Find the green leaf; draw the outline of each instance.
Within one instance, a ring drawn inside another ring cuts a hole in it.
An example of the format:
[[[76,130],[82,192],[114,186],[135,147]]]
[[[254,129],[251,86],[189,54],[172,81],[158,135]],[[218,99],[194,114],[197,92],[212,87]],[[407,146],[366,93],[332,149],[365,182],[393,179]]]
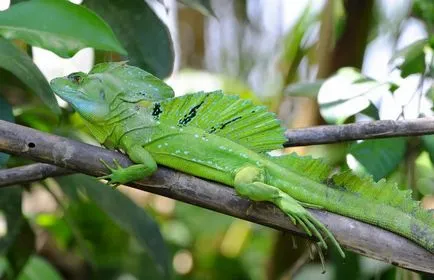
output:
[[[306,97],[313,98],[317,98],[318,93],[320,89],[324,82],[323,80],[316,80],[318,81],[310,82],[303,82],[292,84],[289,85],[284,91],[286,95],[291,96]]]
[[[42,258],[38,256],[33,256],[25,267],[22,273],[19,275],[18,280],[38,280],[42,279],[47,280],[62,280],[63,278],[56,270],[53,266]]]
[[[35,250],[36,240],[35,235],[27,220],[22,216],[22,222],[19,233],[15,238],[14,242],[11,245],[6,255],[8,260],[9,266],[9,270],[13,276],[10,278],[15,278],[22,270],[26,265],[27,261],[28,261]],[[19,188],[18,185],[14,187]]]
[[[372,175],[375,181],[385,177],[395,170],[405,155],[407,142],[405,138],[393,138],[389,139],[367,140],[351,145],[349,152],[365,169],[366,171]]]
[[[34,250],[35,244],[34,234],[27,221],[23,216],[21,208],[22,196],[22,190],[20,186],[12,186],[4,188],[0,188],[0,212],[6,221],[6,234],[0,237],[0,254],[6,255],[10,265],[9,269],[10,275],[13,279],[18,274]],[[11,107],[0,95],[0,120],[4,120],[13,122],[14,118]],[[0,152],[0,169],[4,167],[10,156]]]
[[[126,54],[126,52],[113,33],[109,26],[97,15],[93,12],[82,6],[73,4],[68,1],[62,0],[33,0],[14,5],[4,12],[0,13],[0,34],[8,39],[21,39],[29,44],[50,50],[62,57],[71,57],[82,48],[89,47]]]
[[[211,0],[178,0],[182,3],[198,11],[204,15],[209,16],[216,16],[214,12],[211,4]]]
[[[56,242],[57,247],[61,250],[67,250],[68,246],[73,238],[73,233],[71,229],[64,219],[64,217],[58,217],[58,214],[48,213],[41,213],[32,221],[38,226],[45,229],[50,232],[51,236]]]
[[[283,39],[283,51],[281,57],[281,68],[286,70],[285,84],[290,84],[296,80],[299,67],[303,57],[307,56],[308,50],[313,44],[309,40],[305,40],[309,30],[313,27],[313,24],[317,19],[316,15],[312,12],[311,4],[308,4],[300,14],[299,18],[296,21],[293,26],[285,35]]]
[[[371,101],[369,105],[369,106],[362,111],[360,113],[369,117],[375,120],[379,120],[380,119],[379,112],[377,108]]]
[[[6,121],[13,122],[14,120],[13,113],[12,115],[12,110],[11,106],[7,103],[7,101],[0,96],[0,120],[4,120]],[[0,169],[4,167],[6,164],[9,158],[9,155],[4,153],[0,153]]]
[[[337,124],[342,124],[350,117],[356,114],[361,113],[376,117],[378,113],[374,113],[377,109],[372,107],[375,101],[384,94],[390,94],[390,84],[384,83],[380,83],[359,73],[355,68],[343,68],[333,76],[325,81],[322,85],[318,94],[318,100],[321,115],[328,123]]]
[[[34,250],[34,234],[32,230],[29,226],[27,220],[23,217],[21,209],[22,196],[22,188],[19,186],[12,186],[0,189],[0,212],[4,217],[6,221],[6,235],[0,237],[0,254],[6,256],[10,265],[8,268],[8,274],[11,279],[15,279],[18,274],[23,267]]]
[[[333,265],[335,266],[333,280],[348,280],[348,275],[352,275],[356,276],[361,274],[360,255],[349,251],[345,251],[345,262],[339,261],[341,258],[339,254],[335,248],[333,248],[331,253],[333,261]]]
[[[10,6],[23,2],[30,1],[28,0],[10,0]]]
[[[119,0],[85,0],[84,4],[99,14],[112,26],[115,33],[122,41],[128,53],[129,64],[139,67],[151,73],[160,78],[167,77],[172,72],[174,61],[174,54],[172,41],[167,27],[158,17],[145,1],[141,0],[131,0],[127,1]]]
[[[169,279],[171,274],[169,259],[167,250],[160,232],[158,226],[152,218],[147,215],[145,211],[120,192],[112,189],[91,177],[83,175],[72,175],[56,179],[62,187],[66,194],[71,194],[75,191],[79,193],[83,194],[96,203],[115,223],[126,231],[131,235],[135,237],[138,242],[147,252],[157,268],[163,279]],[[79,198],[75,195],[71,195],[75,199]]]
[[[414,0],[413,3],[412,12],[412,16],[414,16],[423,20],[428,26],[428,31],[429,29],[434,27],[434,2],[431,0]]]
[[[24,83],[31,90],[36,93],[47,106],[56,114],[60,114],[60,109],[51,88],[43,75],[37,67],[29,57],[18,49],[6,39],[0,37],[0,67],[3,68],[12,73]]]
[[[424,135],[420,137],[422,144],[423,147],[428,153],[431,161],[434,165],[434,135]]]
[[[405,78],[412,74],[424,74],[426,66],[424,49],[427,44],[428,46],[428,39],[424,39],[415,42],[403,49],[399,51],[393,55],[390,61],[396,61],[398,67],[401,71],[401,77]],[[401,62],[397,61],[399,59],[403,60]]]
[[[5,254],[9,248],[13,243],[15,239],[19,234],[23,223],[23,219],[21,209],[21,195],[22,191],[20,187],[14,186],[2,188],[0,190],[0,210],[6,220],[7,231],[5,236],[1,236],[0,241],[0,254]]]
[[[55,129],[57,129],[60,127],[58,125],[59,121],[58,117],[50,111],[46,110],[46,109],[39,106],[31,106],[20,108],[19,112],[16,117],[17,122],[23,125],[34,128],[41,131],[47,132],[51,132]]]

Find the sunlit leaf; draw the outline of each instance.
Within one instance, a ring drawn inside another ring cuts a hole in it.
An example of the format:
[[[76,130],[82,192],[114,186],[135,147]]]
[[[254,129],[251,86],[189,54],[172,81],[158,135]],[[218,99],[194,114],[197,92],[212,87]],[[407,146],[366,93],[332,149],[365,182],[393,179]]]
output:
[[[142,209],[120,192],[112,189],[91,177],[83,175],[72,175],[57,179],[62,188],[69,197],[72,192],[82,193],[90,199],[110,217],[115,223],[126,231],[131,235],[135,237],[138,242],[147,252],[157,268],[163,279],[168,279],[171,273],[170,263],[169,262],[167,249],[161,235],[158,226],[152,218]],[[71,195],[76,199],[79,197]]]
[[[372,116],[376,116],[374,108],[370,108],[383,94],[390,94],[390,84],[384,83],[380,83],[359,73],[356,69],[350,68],[342,68],[338,73],[325,81],[321,87],[318,96],[318,100],[321,115],[328,123],[337,124],[342,124],[350,117],[356,114],[363,112],[368,115]]]
[[[60,110],[54,95],[47,81],[40,71],[30,58],[24,53],[19,50],[7,40],[3,38],[0,38],[0,67],[5,69],[14,74],[18,78],[32,91],[41,98],[41,99],[54,113],[59,114]]]
[[[93,12],[82,6],[73,4],[68,1],[50,0],[34,0],[24,2],[14,5],[4,12],[0,13],[0,35],[8,39],[21,39],[29,44],[50,50],[62,57],[71,57],[82,48],[89,47],[126,54],[126,52],[117,39],[108,25],[97,15]]]
[[[399,51],[393,55],[390,61],[393,61],[401,71],[401,76],[404,78],[412,74],[424,74],[426,66],[425,59],[424,47],[428,44],[428,40],[424,39],[425,40],[420,40],[415,42],[403,49]]]
[[[182,3],[200,12],[204,15],[209,16],[215,16],[211,3],[211,0],[178,0]]]
[[[434,135],[424,135],[420,137],[422,144],[425,150],[428,152],[431,162],[434,163]]]
[[[371,174],[376,181],[387,176],[398,167],[399,164],[405,155],[407,142],[405,138],[392,138],[390,139],[366,140],[362,142],[353,144],[350,148],[349,153],[364,167],[367,172]]]
[[[64,279],[56,270],[53,266],[42,258],[38,256],[33,256],[29,261],[20,275],[17,280],[38,280],[42,279],[47,280],[60,280]]]
[[[307,49],[313,45],[316,40],[305,40],[310,36],[309,31],[312,31],[313,23],[318,19],[312,12],[311,6],[309,3],[300,14],[298,18],[290,30],[285,35],[283,39],[282,54],[280,60],[282,70],[285,72],[285,84],[290,84],[296,80],[299,67],[302,60],[307,53]],[[311,36],[309,37],[315,38],[315,36]]]
[[[433,169],[433,165],[431,157],[431,153],[427,151],[422,151],[415,161],[415,171],[417,175],[416,186],[420,194],[425,195],[434,195],[434,175],[432,171]],[[424,136],[421,140],[422,146],[425,150],[431,149],[429,150],[434,151],[434,139],[432,135],[428,136],[428,137]],[[430,143],[426,143],[427,139]]]
[[[299,56],[304,46],[303,47],[302,41],[306,34],[308,30],[312,25],[315,20],[315,16],[312,14],[312,10],[309,3],[301,13],[294,25],[291,29],[285,36],[283,40],[283,48],[282,61],[290,67],[298,67],[298,65],[294,65],[294,62],[297,60],[296,57]]]
[[[32,221],[40,227],[45,229],[51,233],[52,238],[56,241],[56,245],[62,250],[67,249],[69,244],[73,238],[73,234],[70,228],[64,219],[60,218],[57,214],[49,213],[41,213]]]
[[[325,82],[322,80],[316,80],[318,81],[310,82],[303,82],[292,84],[289,85],[285,90],[285,94],[290,96],[307,97],[312,98],[316,98],[322,85]]]
[[[84,4],[102,16],[112,27],[117,37],[121,39],[128,53],[129,64],[139,67],[161,78],[167,77],[172,72],[174,61],[174,55],[173,46],[169,31],[165,24],[163,23],[145,1],[141,0],[131,0],[127,1],[117,0],[85,0]]]

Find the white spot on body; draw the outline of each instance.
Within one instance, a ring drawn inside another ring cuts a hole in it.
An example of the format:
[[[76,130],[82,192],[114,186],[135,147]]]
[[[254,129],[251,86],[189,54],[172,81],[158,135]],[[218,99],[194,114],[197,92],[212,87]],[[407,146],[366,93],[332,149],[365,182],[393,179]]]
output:
[[[219,149],[224,150],[226,150],[226,147],[222,146],[219,146]]]
[[[194,135],[195,138],[199,138],[199,135],[197,134]]]
[[[168,146],[168,143],[166,142],[165,141],[164,146]]]
[[[184,151],[184,154],[187,155],[189,154],[189,151]]]
[[[162,148],[162,145],[160,144],[156,147],[161,148]]]
[[[181,152],[180,150],[176,150],[175,153],[177,154]]]

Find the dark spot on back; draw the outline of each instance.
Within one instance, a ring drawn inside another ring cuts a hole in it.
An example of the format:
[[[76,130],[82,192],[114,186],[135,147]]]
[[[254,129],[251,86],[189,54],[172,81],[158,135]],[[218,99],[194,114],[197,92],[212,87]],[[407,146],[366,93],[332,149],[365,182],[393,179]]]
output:
[[[160,115],[163,111],[162,112],[160,103],[155,103],[154,107],[153,108],[152,115],[156,121],[157,120],[158,120]]]
[[[179,126],[185,126],[193,119],[194,119],[197,114],[198,109],[201,107],[204,102],[203,100],[202,102],[195,106],[191,108],[189,112],[183,116],[183,118],[179,120],[178,125]]]
[[[232,119],[222,124],[221,123],[220,129],[224,129],[225,127],[231,123],[236,121],[242,118],[243,117],[239,116],[237,117]]]
[[[243,117],[240,116],[236,117],[232,119],[218,125],[218,127],[213,126],[213,128],[212,126],[208,132],[209,133],[211,134],[216,132],[218,128],[219,129],[221,130],[223,129],[228,125],[231,123],[232,123],[242,118]]]
[[[101,99],[104,100],[105,100],[106,97],[105,94],[104,90],[100,90],[100,93],[99,94]]]

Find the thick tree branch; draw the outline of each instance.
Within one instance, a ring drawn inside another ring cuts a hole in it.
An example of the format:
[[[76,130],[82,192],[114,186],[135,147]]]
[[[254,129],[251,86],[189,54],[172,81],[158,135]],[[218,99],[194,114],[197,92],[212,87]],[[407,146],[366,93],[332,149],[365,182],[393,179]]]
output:
[[[288,140],[284,145],[286,147],[301,146],[341,142],[362,139],[369,139],[393,137],[404,136],[412,136],[428,134],[434,134],[434,118],[421,118],[416,120],[401,121],[381,120],[383,121],[364,122],[342,125],[328,125],[296,129],[288,129],[285,134]],[[37,163],[23,167],[13,168],[7,170],[0,171],[0,187],[14,184],[30,182],[50,177],[71,174],[72,172],[68,170],[46,164],[41,164]]]
[[[129,184],[131,187],[158,194],[178,200],[271,227],[279,230],[283,230],[305,236],[300,230],[293,226],[289,219],[273,205],[266,203],[255,203],[237,196],[232,188],[216,183],[207,181],[160,166],[158,171],[151,177],[145,180]],[[29,158],[38,161],[56,165],[60,167],[94,176],[104,175],[108,172],[98,159],[103,159],[108,162],[116,159],[124,166],[131,164],[130,160],[122,154],[60,137],[44,133],[28,128],[3,121],[0,121],[0,151]],[[309,210],[334,232],[338,241],[346,248],[364,255],[391,263],[403,267],[419,271],[434,273],[434,255],[404,238],[376,227],[345,217],[323,211]],[[58,175],[64,170],[53,169]]]

